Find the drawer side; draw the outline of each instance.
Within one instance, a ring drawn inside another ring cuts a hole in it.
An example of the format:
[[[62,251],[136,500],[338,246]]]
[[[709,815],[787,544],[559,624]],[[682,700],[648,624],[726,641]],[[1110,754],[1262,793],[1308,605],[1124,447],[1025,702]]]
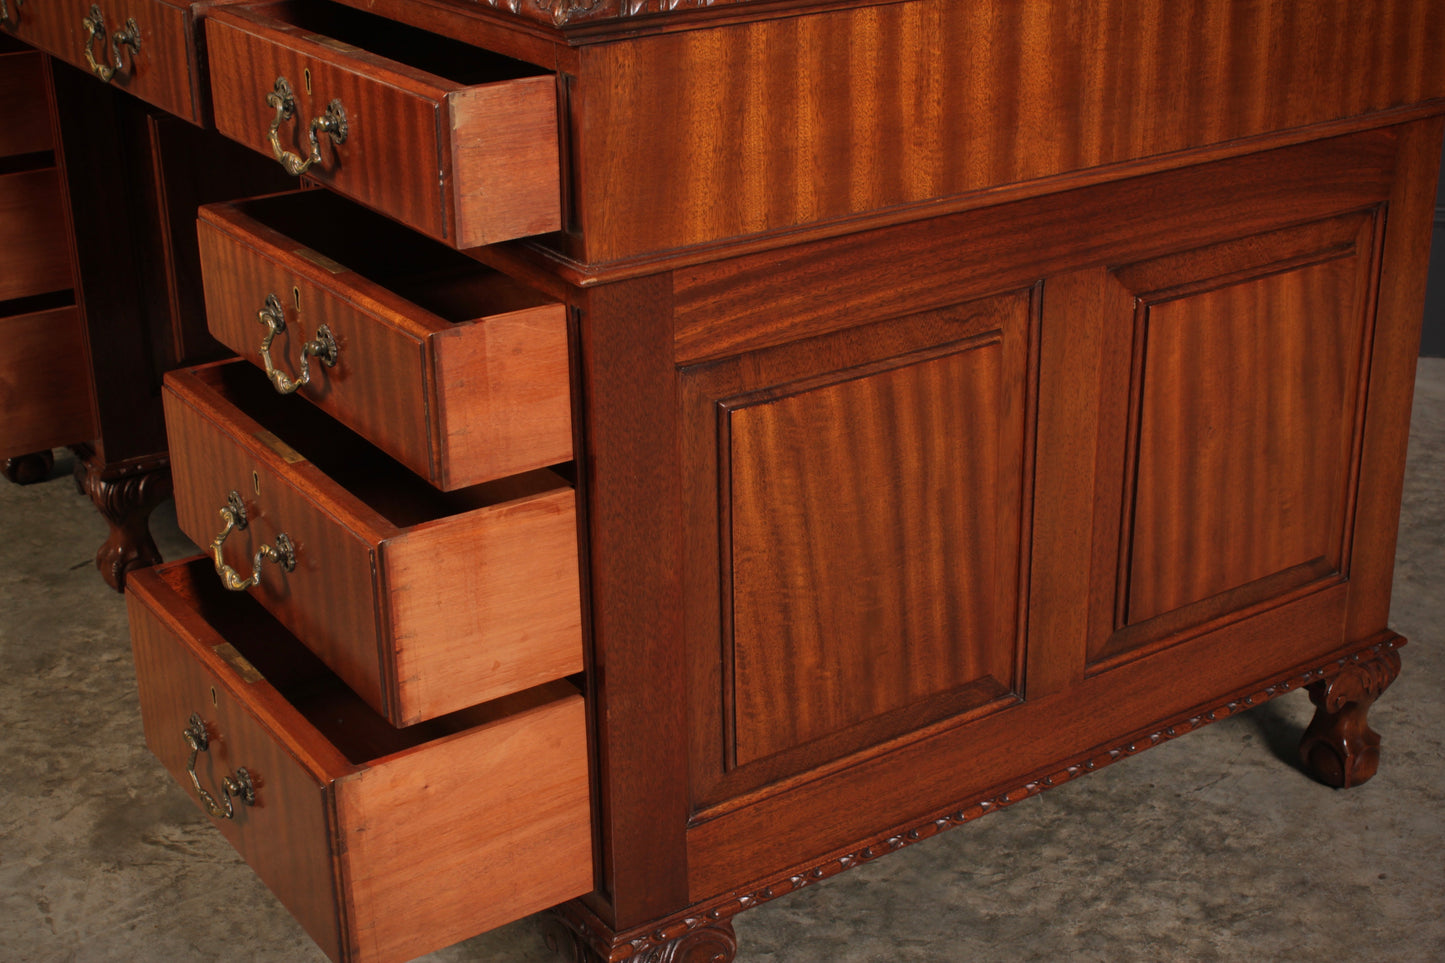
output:
[[[574,490],[564,488],[490,507],[448,520],[450,524],[415,529],[384,543],[381,548],[391,635],[395,649],[399,715],[408,723],[482,702],[582,671],[583,663]]]
[[[561,224],[560,161],[558,140],[556,79],[551,76],[538,76],[465,89],[449,95],[450,117],[457,214],[456,246],[466,248],[558,230]]]
[[[584,701],[576,692],[427,747],[426,751],[388,758],[336,785],[344,882],[354,958],[375,963],[406,960],[589,892],[594,886]]]
[[[558,303],[500,315],[440,333],[433,338],[440,445],[440,486],[448,489],[570,461],[573,455],[570,378],[566,308]]]

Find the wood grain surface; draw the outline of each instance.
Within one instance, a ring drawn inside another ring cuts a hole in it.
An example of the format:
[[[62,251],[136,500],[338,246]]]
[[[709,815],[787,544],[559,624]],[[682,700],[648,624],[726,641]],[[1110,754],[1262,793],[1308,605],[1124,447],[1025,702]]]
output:
[[[288,573],[268,561],[251,593],[369,703],[396,725],[409,724],[579,671],[582,663],[574,494],[556,474],[538,473],[446,497],[297,398],[282,398],[246,363],[237,361],[168,375],[165,400],[181,529],[202,547],[223,527],[218,513],[232,490],[241,494],[251,524],[226,539],[225,558],[243,577],[252,573],[251,554],[284,531],[296,544],[296,569]]]
[[[689,583],[693,704],[694,795],[709,810],[760,786],[806,772],[811,778],[840,758],[936,720],[976,709],[1017,691],[1022,650],[1019,617],[1021,564],[1026,566],[1024,506],[1033,304],[1026,291],[912,316],[684,372],[688,432],[690,523],[694,531],[720,534],[699,543]]]
[[[86,354],[79,310],[71,306],[0,318],[0,342],[5,348],[0,354],[0,411],[5,412],[0,424],[0,458],[9,458],[88,440],[95,434]]]
[[[73,285],[69,231],[61,196],[61,183],[55,167],[0,174],[0,248],[5,260],[5,270],[0,273],[0,302],[68,289]]]
[[[1092,4],[922,1],[712,26],[586,47],[576,88],[579,260],[606,261],[721,239],[753,235],[1153,158],[1163,167],[1181,164],[1184,150],[1269,136],[1445,96],[1445,68],[1434,54],[1445,45],[1445,22],[1432,0],[1259,0],[1112,0]],[[618,196],[648,197],[646,204],[616,204]]]
[[[199,230],[210,327],[219,339],[258,366],[265,327],[257,318],[268,294],[281,302],[287,328],[272,341],[272,359],[281,371],[298,378],[301,347],[325,324],[339,347],[334,368],[310,361],[311,381],[298,392],[438,487],[451,490],[566,461],[572,457],[571,403],[565,311],[488,268],[321,191],[241,205],[218,205],[202,209]],[[366,239],[367,251],[356,250],[358,238]]]
[[[126,28],[126,19],[134,19],[140,38],[139,50],[121,45],[121,66],[108,83],[170,113],[199,124],[204,119],[201,78],[195,74],[198,63],[196,33],[198,28],[197,5],[189,0],[129,0],[125,5],[108,0],[55,0],[51,2],[25,2],[19,7],[18,22],[10,31],[24,41],[91,74],[85,55],[87,34],[81,25],[94,4],[100,7],[105,33],[96,37],[91,53],[100,65],[115,66],[108,38]]]
[[[400,962],[589,892],[594,883],[584,700],[569,685],[559,684],[547,690],[547,701],[417,750],[385,758],[336,786],[339,827],[346,847],[341,859],[355,961]]]
[[[194,798],[186,768],[190,749],[181,734],[192,711],[204,718],[211,744],[195,766],[203,787],[219,799],[220,779],[244,765],[257,785],[255,806],[236,805],[236,818],[212,821],[333,960],[355,963],[398,963],[583,893],[592,885],[590,797],[582,698],[566,682],[544,687],[435,725],[400,731],[388,729],[331,676],[294,676],[299,645],[249,599],[221,598],[204,558],[145,573],[131,582],[130,611],[147,744]],[[327,738],[334,733],[345,739],[353,756],[347,759]],[[282,680],[274,685],[256,666],[279,667]],[[369,747],[356,738],[355,729],[375,731]],[[221,632],[205,620],[223,609]]]
[[[5,123],[0,125],[0,158],[50,150],[55,142],[49,118],[49,104],[45,82],[46,62],[42,55],[34,52],[5,52],[0,49],[0,101],[8,105]]]
[[[376,27],[366,15],[328,6],[308,11],[293,3],[215,11],[206,22],[217,130],[269,155],[268,132],[276,112],[265,103],[278,77],[286,77],[296,94],[296,115],[280,129],[282,147],[305,158],[310,152],[305,130],[336,99],[347,113],[348,135],[342,144],[323,136],[322,160],[307,173],[319,182],[456,247],[467,247],[557,228],[559,216],[555,81],[531,66],[470,49],[470,62],[436,64],[427,44],[387,52],[418,54],[419,65],[400,62],[351,44],[383,45],[387,32],[405,34],[406,27]],[[430,47],[446,48],[443,38],[431,38]]]

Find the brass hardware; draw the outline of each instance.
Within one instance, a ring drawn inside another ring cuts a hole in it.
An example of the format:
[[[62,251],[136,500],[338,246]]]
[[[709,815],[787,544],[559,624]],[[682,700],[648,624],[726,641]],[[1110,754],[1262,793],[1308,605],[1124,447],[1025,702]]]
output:
[[[248,523],[245,508],[238,493],[233,490],[228,495],[227,505],[219,510],[225,524],[223,530],[211,540],[211,551],[215,569],[226,589],[233,591],[242,591],[260,584],[263,562],[268,560],[279,565],[287,572],[293,571],[296,565],[294,544],[285,532],[277,533],[275,546],[261,545],[253,555],[253,573],[248,577],[243,577],[230,566],[224,563],[222,556],[223,544],[232,531],[246,528]]]
[[[293,176],[300,176],[321,160],[319,134],[326,133],[336,145],[345,143],[348,133],[348,124],[344,107],[338,99],[333,99],[322,115],[313,119],[310,124],[310,155],[305,159],[283,148],[278,133],[280,125],[295,115],[296,106],[294,94],[288,80],[283,76],[277,78],[272,92],[266,94],[266,103],[276,111],[268,132],[268,140],[276,160]]]
[[[120,49],[122,45],[130,47],[132,59],[138,54],[140,46],[139,30],[134,18],[127,18],[124,29],[110,36],[110,49],[113,66],[96,61],[93,49],[96,38],[105,36],[106,30],[103,15],[98,5],[92,5],[88,16],[82,19],[82,25],[86,32],[84,54],[91,71],[104,82],[109,82],[124,65]]]
[[[19,8],[23,0],[0,0],[0,27],[4,27],[13,28],[18,26],[19,22]],[[12,14],[9,4],[14,3],[14,13]]]
[[[187,765],[187,772],[199,798],[211,816],[231,820],[235,813],[232,798],[239,799],[244,806],[252,806],[255,802],[254,783],[247,769],[241,766],[233,775],[222,778],[221,794],[224,805],[219,804],[214,797],[202,787],[195,768],[199,753],[207,751],[209,747],[209,739],[205,724],[198,714],[192,712],[182,736],[191,749]]]
[[[258,320],[268,328],[261,343],[260,352],[266,373],[277,392],[281,394],[290,394],[309,383],[311,378],[310,357],[316,357],[329,368],[337,364],[339,348],[328,327],[323,324],[318,327],[315,339],[304,343],[298,360],[299,376],[294,380],[274,366],[270,354],[270,348],[275,335],[285,330],[286,324],[282,307],[276,295],[268,293],[263,307],[258,313]]]

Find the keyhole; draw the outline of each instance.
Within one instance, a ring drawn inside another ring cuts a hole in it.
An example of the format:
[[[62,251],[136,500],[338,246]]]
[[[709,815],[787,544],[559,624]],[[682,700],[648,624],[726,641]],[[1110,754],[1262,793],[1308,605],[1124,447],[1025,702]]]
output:
[[[293,285],[293,303],[295,308],[299,313],[299,302],[300,296],[299,287]]]
[[[312,93],[312,78],[309,68],[303,68],[303,78],[305,91],[308,95]]]
[[[218,706],[218,695],[215,687],[211,685],[210,692],[211,700],[214,706]]]
[[[260,493],[259,480],[258,472],[253,470],[252,475],[253,491],[255,495],[259,497]]]

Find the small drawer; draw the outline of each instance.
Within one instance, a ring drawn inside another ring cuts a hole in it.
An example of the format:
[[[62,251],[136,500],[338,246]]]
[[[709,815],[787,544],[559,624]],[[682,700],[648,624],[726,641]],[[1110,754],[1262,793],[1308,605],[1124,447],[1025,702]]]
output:
[[[451,490],[570,460],[573,454],[566,309],[469,258],[327,192],[314,190],[201,209],[199,233],[208,322],[212,335],[259,367],[274,366],[278,392],[305,379],[301,394],[439,488]]]
[[[205,23],[216,128],[224,134],[276,158],[293,173],[301,173],[453,247],[466,248],[556,230],[561,225],[556,78],[539,68],[325,0],[233,5],[213,11]]]
[[[70,305],[0,318],[0,413],[0,460],[90,440],[95,434],[90,391],[90,379],[79,308]]]
[[[196,123],[203,123],[202,86],[194,72],[199,61],[196,45],[199,25],[209,4],[177,0],[4,0],[10,18],[4,28],[24,41],[78,67],[104,81],[166,111]]]
[[[331,959],[372,963],[402,962],[592,890],[593,879],[584,702],[570,684],[558,681],[405,730],[393,729],[359,700],[251,599],[226,597],[204,558],[132,573],[127,582],[128,607],[146,744]]]
[[[11,52],[0,46],[0,103],[5,104],[6,118],[0,125],[0,158],[49,151],[53,148],[53,137],[50,124],[44,60],[43,55],[30,51]]]
[[[53,166],[0,175],[0,302],[72,288],[69,237],[58,172]]]
[[[563,477],[545,469],[448,493],[438,491],[306,402],[276,395],[265,378],[246,362],[232,361],[167,374],[163,392],[179,525],[200,546],[218,545],[221,558],[241,583],[258,571],[260,583],[243,586],[371,705],[394,725],[407,725],[581,671],[582,649],[574,491]],[[264,546],[277,550],[290,541],[293,568],[255,557]],[[221,510],[239,500],[246,525],[227,524]]]

